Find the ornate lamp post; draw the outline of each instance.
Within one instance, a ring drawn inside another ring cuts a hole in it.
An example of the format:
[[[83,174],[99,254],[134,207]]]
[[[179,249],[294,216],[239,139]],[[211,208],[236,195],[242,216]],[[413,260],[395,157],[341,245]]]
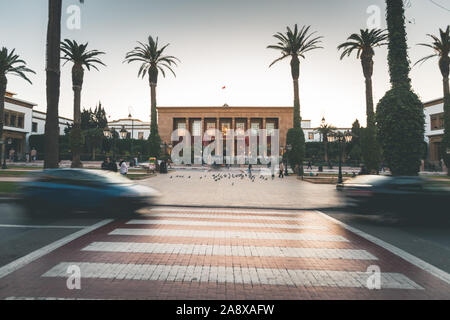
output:
[[[134,131],[134,120],[131,114],[131,112],[128,117],[132,124],[131,139],[131,145],[130,150],[132,156],[133,154],[133,147]]]
[[[338,185],[340,185],[343,183],[342,170],[342,143],[345,142],[351,142],[352,138],[352,134],[348,131],[344,132],[346,133],[338,132],[335,133],[329,136],[330,143],[331,142],[337,141],[339,144],[339,168],[338,181]]]
[[[10,137],[7,141],[1,141],[2,145],[3,154],[3,158],[2,169],[5,170],[7,169],[6,160],[7,155],[6,152],[6,144],[9,145],[13,144],[12,143],[12,141]]]
[[[120,131],[120,136],[122,140],[125,140],[126,139],[128,135],[128,131],[125,128],[125,126],[122,126],[122,129]]]

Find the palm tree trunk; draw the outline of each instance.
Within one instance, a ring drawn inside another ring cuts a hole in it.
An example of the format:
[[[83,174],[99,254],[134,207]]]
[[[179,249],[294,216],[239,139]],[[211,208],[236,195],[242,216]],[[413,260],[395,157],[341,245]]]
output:
[[[375,124],[374,104],[373,102],[373,93],[372,78],[370,77],[366,77],[365,79],[366,93],[366,107],[367,123],[367,127],[376,125]]]
[[[294,94],[294,105],[293,126],[295,128],[300,128],[301,126],[300,106],[299,91],[299,74],[300,62],[297,56],[295,54],[292,58],[291,63],[291,72],[293,80]]]
[[[71,168],[82,168],[83,166],[81,162],[81,154],[80,156],[81,150],[80,144],[81,138],[81,98],[81,86],[73,85],[74,97],[74,121],[73,134],[72,138],[77,141],[75,145],[72,145],[72,161]]]
[[[1,152],[0,159],[1,163],[0,164],[0,167],[3,163],[5,155],[5,140],[3,137],[4,117],[4,112],[5,96],[7,85],[7,79],[5,75],[1,75],[0,78],[0,140],[2,140],[3,141],[0,152]]]
[[[151,92],[151,126],[152,130],[156,130],[157,133],[157,112],[156,108],[157,104],[156,97],[156,84],[152,84],[154,83],[150,84]]]
[[[47,35],[47,62],[46,73],[47,109],[45,129],[45,147],[44,168],[59,168],[59,114],[58,114],[60,90],[60,50],[61,28],[62,0],[49,0],[49,17]]]

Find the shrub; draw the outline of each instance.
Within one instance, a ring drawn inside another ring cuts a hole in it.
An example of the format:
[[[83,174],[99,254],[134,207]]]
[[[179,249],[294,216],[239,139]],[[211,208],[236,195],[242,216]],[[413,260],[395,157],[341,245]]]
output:
[[[417,175],[420,169],[421,161],[423,155],[424,121],[423,105],[415,93],[404,87],[396,87],[387,92],[385,96],[379,103],[377,109],[378,134],[384,153],[386,164],[390,169],[393,175]]]
[[[302,170],[303,166],[303,162],[305,154],[305,137],[302,128],[298,127],[296,128],[292,128],[288,130],[287,135],[286,144],[292,146],[292,149],[288,153],[287,157],[290,165],[293,170],[295,170],[295,168],[298,164]]]

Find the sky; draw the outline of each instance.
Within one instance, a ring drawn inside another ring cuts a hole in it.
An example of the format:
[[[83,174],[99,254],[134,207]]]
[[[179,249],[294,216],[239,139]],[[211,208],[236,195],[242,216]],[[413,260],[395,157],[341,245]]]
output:
[[[111,120],[127,117],[131,111],[133,117],[149,122],[150,110],[150,92],[147,79],[137,78],[139,64],[123,64],[125,54],[136,46],[137,41],[145,42],[149,35],[159,37],[161,44],[171,43],[165,52],[182,60],[174,77],[169,73],[165,79],[160,74],[157,96],[158,106],[220,106],[226,103],[231,106],[292,106],[293,92],[289,60],[285,60],[269,68],[270,63],[280,56],[279,52],[265,48],[277,42],[273,34],[294,25],[311,25],[311,30],[324,37],[322,43],[323,49],[311,51],[301,60],[300,83],[301,114],[304,120],[311,120],[313,126],[318,126],[323,116],[329,124],[339,127],[350,127],[356,118],[365,125],[365,85],[360,62],[353,56],[342,61],[336,48],[351,34],[368,27],[368,21],[373,21],[374,11],[367,12],[374,5],[380,9],[380,28],[386,28],[384,0],[137,0],[87,0],[81,5],[75,0],[63,0],[62,40],[67,38],[89,43],[89,48],[107,52],[102,58],[107,67],[85,73],[81,107],[94,108],[100,100]],[[45,48],[48,13],[47,0],[0,0],[0,46],[15,50],[37,74],[31,76],[33,86],[18,78],[8,77],[8,90],[18,94],[17,98],[38,103],[37,110],[46,112],[45,75]],[[450,22],[450,0],[407,0],[410,4],[406,10],[409,56],[412,62],[431,53],[430,49],[419,47],[416,43],[429,42],[428,33],[438,34],[439,28],[445,28]],[[410,74],[414,90],[424,102],[442,97],[442,79],[436,59],[413,68]],[[375,105],[390,87],[387,63],[387,47],[376,49],[373,83]],[[67,64],[62,70],[60,108],[60,116],[73,118],[73,94],[71,80],[71,65]],[[81,16],[80,29],[68,29],[67,24],[73,16],[66,11],[72,5],[79,5]]]

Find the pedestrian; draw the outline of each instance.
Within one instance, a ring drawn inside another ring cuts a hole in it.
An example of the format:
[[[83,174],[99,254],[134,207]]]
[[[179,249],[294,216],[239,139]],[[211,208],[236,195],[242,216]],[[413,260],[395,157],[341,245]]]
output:
[[[101,165],[101,169],[104,170],[105,170],[109,171],[111,167],[110,166],[110,159],[108,156],[103,162]]]
[[[312,162],[310,161],[308,161],[308,165],[307,169],[311,169],[312,171]]]
[[[279,178],[282,178],[283,180],[284,176],[284,165],[281,161],[279,168]]]
[[[9,158],[11,162],[14,162],[15,152],[16,151],[12,148],[11,150],[10,148],[9,154]]]
[[[109,171],[116,172],[118,172],[118,167],[116,161],[113,159],[112,159],[109,164]]]
[[[31,151],[31,162],[32,162],[36,161],[37,155],[37,150],[33,147]]]
[[[248,168],[248,172],[250,177],[252,176],[252,164],[249,164]]]
[[[126,176],[128,173],[128,166],[126,162],[124,161],[123,161],[120,166],[120,174]]]

